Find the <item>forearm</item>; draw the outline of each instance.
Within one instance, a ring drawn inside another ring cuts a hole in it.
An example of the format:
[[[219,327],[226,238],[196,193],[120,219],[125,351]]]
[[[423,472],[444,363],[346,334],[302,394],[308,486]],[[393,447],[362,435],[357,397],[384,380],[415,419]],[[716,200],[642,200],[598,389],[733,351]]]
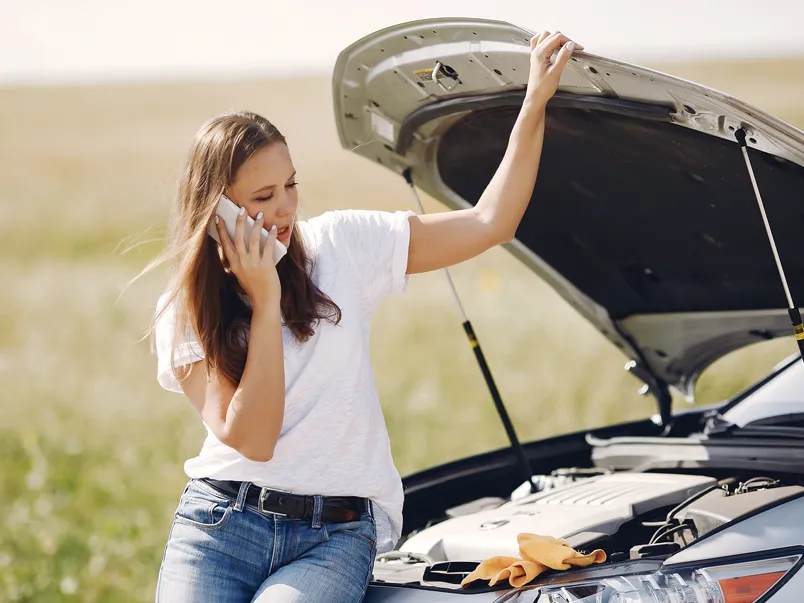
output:
[[[409,247],[407,273],[415,274],[453,265],[473,257],[498,244],[507,242],[514,238],[518,226],[532,195],[541,152],[544,130],[544,109],[526,102],[521,111],[509,137],[509,143],[500,165],[475,206],[470,209],[424,215],[410,220],[411,236]]]
[[[542,151],[545,122],[544,108],[526,100],[509,137],[509,142],[501,163],[478,202],[475,210],[483,223],[487,224],[493,239],[498,242],[506,242],[512,239],[528,205],[534,188]]]
[[[282,427],[284,415],[284,399],[285,387],[280,305],[276,303],[262,308],[255,308],[252,316],[247,355],[244,372],[226,413],[225,422],[230,439],[238,444],[237,448],[247,456],[256,460],[267,461],[271,458]]]
[[[542,151],[545,126],[545,106],[557,89],[561,72],[569,59],[575,44],[560,33],[542,32],[531,39],[531,68],[525,100],[509,137],[508,145],[500,164],[475,206],[469,209],[413,217],[409,220],[410,228],[407,273],[413,274],[450,266],[469,259],[496,245],[512,240],[533,194]],[[559,51],[553,63],[550,58],[555,51]]]

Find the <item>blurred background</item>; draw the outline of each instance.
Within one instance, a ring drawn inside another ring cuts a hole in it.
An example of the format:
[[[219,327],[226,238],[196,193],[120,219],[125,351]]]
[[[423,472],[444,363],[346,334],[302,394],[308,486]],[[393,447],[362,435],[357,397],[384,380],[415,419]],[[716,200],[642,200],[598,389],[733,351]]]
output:
[[[160,249],[178,172],[193,134],[203,121],[225,111],[248,108],[267,116],[286,135],[298,170],[303,217],[335,208],[410,209],[410,195],[401,179],[340,148],[331,112],[331,72],[339,51],[366,34],[399,22],[438,16],[467,16],[505,20],[530,30],[559,29],[594,53],[647,66],[730,93],[804,129],[804,38],[801,34],[804,4],[779,0],[762,8],[754,1],[675,2],[671,5],[630,1],[564,3],[452,1],[353,2],[244,0],[142,0],[133,4],[95,0],[0,2],[0,373],[0,601],[151,601],[171,518],[184,483],[183,462],[199,450],[205,431],[187,399],[159,388],[148,340],[142,339],[165,281],[163,271],[152,273],[120,296],[122,288]],[[504,249],[494,249],[453,269],[454,278],[521,438],[525,441],[654,414],[653,400],[635,394],[640,384],[622,370],[625,358]],[[441,273],[412,277],[407,294],[389,299],[375,317],[371,354],[398,467],[402,474],[507,445],[506,440]],[[696,404],[715,403],[745,387],[796,348],[790,337],[736,352],[708,369],[699,383]],[[443,210],[437,202],[424,198],[427,212]]]

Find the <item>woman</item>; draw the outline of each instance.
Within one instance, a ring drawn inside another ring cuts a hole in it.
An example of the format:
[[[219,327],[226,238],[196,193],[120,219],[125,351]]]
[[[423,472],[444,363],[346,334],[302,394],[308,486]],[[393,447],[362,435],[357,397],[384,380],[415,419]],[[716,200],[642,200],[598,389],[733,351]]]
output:
[[[298,221],[295,170],[284,138],[267,120],[249,112],[226,115],[207,122],[195,137],[181,182],[168,257],[176,267],[169,292],[162,296],[154,323],[159,381],[166,389],[184,393],[203,419],[208,435],[199,455],[184,464],[190,479],[179,501],[158,577],[156,600],[171,603],[301,601],[356,603],[364,598],[376,553],[391,549],[401,534],[403,496],[369,363],[368,336],[371,313],[387,294],[404,290],[407,276],[456,264],[512,238],[531,197],[542,148],[545,108],[576,45],[559,33],[542,32],[531,40],[531,67],[525,100],[500,167],[475,208],[418,217],[410,212],[339,211],[326,213],[308,221]],[[233,241],[214,214],[222,192],[241,208]],[[246,213],[257,221],[247,248],[244,236]],[[274,266],[274,239],[286,246],[287,255]],[[269,243],[260,252],[259,228],[270,229]],[[207,227],[214,219],[221,244],[207,235]]]

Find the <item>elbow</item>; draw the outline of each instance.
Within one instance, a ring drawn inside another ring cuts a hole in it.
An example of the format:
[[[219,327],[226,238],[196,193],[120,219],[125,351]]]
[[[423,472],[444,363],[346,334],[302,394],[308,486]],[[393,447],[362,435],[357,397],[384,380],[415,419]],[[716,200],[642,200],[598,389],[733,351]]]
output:
[[[497,233],[495,245],[507,244],[513,241],[516,237],[516,233],[517,227],[511,228],[504,228],[498,233]]]
[[[485,244],[488,249],[497,245],[509,243],[515,238],[517,229],[519,225],[519,219],[513,223],[509,220],[504,220],[501,216],[478,210],[475,206],[476,218],[484,232]]]
[[[274,451],[273,447],[266,449],[264,447],[261,449],[242,449],[237,451],[248,460],[260,463],[265,463],[271,461],[273,457]]]
[[[518,224],[512,225],[499,225],[490,229],[489,238],[489,246],[492,247],[498,245],[509,243],[515,238]]]
[[[235,438],[230,435],[226,438],[222,440],[222,443],[231,448],[247,459],[251,461],[262,463],[268,462],[272,460],[274,454],[276,442],[264,437],[255,442],[240,438]]]
[[[273,456],[273,451],[268,452],[264,453],[258,453],[252,454],[242,451],[241,454],[243,456],[247,459],[254,462],[261,463],[266,463],[272,460]]]

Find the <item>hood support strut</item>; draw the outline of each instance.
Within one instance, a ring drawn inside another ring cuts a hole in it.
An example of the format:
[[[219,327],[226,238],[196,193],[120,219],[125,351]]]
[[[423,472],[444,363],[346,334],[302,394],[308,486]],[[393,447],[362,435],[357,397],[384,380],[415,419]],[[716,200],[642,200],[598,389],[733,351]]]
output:
[[[735,136],[740,146],[753,187],[758,205],[784,290],[788,306],[788,313],[792,323],[794,335],[798,345],[802,361],[804,361],[804,327],[798,307],[794,304],[790,290],[767,216],[753,170],[748,151],[746,140],[746,132],[741,128],[735,132]]]
[[[498,413],[517,459],[517,464],[522,476],[529,485],[532,493],[538,491],[532,479],[533,473],[522,446],[518,438],[487,363],[483,352],[470,321],[467,316],[449,271],[445,268],[444,272],[457,305],[462,319],[462,325],[480,367]],[[409,186],[419,210],[419,214],[425,214],[424,209],[414,184],[410,167],[402,173]]]

